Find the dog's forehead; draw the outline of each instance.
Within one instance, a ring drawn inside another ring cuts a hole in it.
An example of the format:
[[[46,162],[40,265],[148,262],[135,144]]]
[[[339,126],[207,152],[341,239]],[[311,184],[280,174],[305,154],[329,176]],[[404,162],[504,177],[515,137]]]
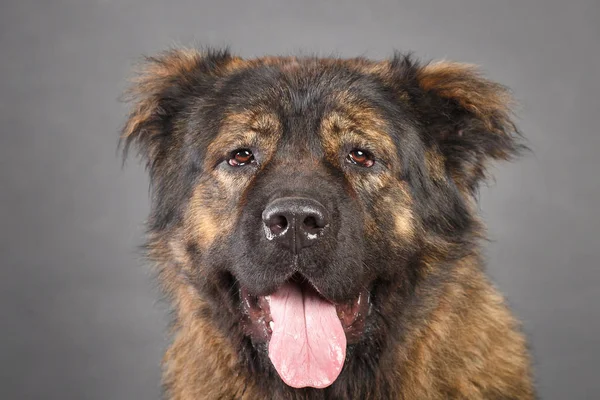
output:
[[[345,60],[314,58],[269,58],[254,60],[237,68],[221,82],[218,95],[223,101],[225,106],[222,120],[227,127],[226,131],[231,132],[233,128],[250,129],[260,133],[273,133],[278,132],[287,137],[298,133],[304,136],[310,133],[316,133],[331,125],[332,120],[341,125],[368,129],[384,119],[385,107],[389,105],[384,85],[375,73],[375,64],[364,60]]]
[[[381,99],[382,87],[376,76],[368,73],[363,69],[356,67],[349,61],[341,62],[325,59],[299,59],[289,58],[276,62],[269,58],[267,62],[257,61],[244,68],[240,68],[227,78],[222,86],[221,94],[228,97],[230,108],[273,108],[281,114],[295,114],[314,113],[320,107],[334,107],[354,103],[368,104],[372,105]]]

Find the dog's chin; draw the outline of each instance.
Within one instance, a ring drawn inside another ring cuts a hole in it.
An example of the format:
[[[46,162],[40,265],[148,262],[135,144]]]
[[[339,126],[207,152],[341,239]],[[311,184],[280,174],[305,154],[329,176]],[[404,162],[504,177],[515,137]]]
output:
[[[352,297],[350,301],[342,302],[335,302],[325,297],[319,289],[299,274],[295,274],[282,285],[292,285],[306,294],[317,296],[334,305],[348,344],[354,344],[359,342],[365,330],[366,321],[371,309],[371,296],[369,290],[364,289]],[[245,334],[251,338],[254,343],[260,344],[270,342],[274,324],[270,306],[270,295],[254,295],[245,286],[239,286],[239,292],[244,330]]]

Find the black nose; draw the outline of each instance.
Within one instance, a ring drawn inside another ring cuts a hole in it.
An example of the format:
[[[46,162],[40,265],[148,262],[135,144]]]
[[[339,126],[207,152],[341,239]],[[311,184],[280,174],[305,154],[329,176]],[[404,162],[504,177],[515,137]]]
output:
[[[268,240],[273,240],[297,254],[303,248],[311,246],[320,240],[326,232],[329,221],[327,211],[323,205],[317,201],[309,198],[299,197],[283,197],[275,200],[268,204],[262,214],[265,234]]]

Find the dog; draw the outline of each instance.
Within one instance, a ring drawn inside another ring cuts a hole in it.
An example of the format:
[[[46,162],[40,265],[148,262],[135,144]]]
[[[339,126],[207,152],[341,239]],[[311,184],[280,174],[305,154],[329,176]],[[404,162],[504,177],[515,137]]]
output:
[[[485,78],[475,66],[445,61],[424,63],[411,55],[396,53],[387,60],[375,61],[364,58],[276,57],[244,59],[221,49],[172,49],[145,59],[127,94],[132,108],[121,134],[125,153],[133,145],[145,161],[151,180],[151,210],[148,222],[147,254],[174,309],[173,340],[163,359],[164,398],[173,399],[535,399],[527,342],[504,300],[485,275],[480,249],[486,233],[477,212],[477,192],[491,161],[513,159],[525,146],[513,119],[509,89]]]

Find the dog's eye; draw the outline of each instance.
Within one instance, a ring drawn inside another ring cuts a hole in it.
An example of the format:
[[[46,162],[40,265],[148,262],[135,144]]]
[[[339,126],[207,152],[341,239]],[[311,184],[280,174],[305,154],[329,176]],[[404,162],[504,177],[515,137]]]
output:
[[[347,155],[347,161],[353,164],[363,167],[369,168],[374,165],[374,161],[373,157],[371,153],[365,150],[358,149],[354,149]]]
[[[256,162],[253,154],[250,150],[246,149],[240,149],[232,152],[228,161],[229,165],[236,167],[244,166]]]

